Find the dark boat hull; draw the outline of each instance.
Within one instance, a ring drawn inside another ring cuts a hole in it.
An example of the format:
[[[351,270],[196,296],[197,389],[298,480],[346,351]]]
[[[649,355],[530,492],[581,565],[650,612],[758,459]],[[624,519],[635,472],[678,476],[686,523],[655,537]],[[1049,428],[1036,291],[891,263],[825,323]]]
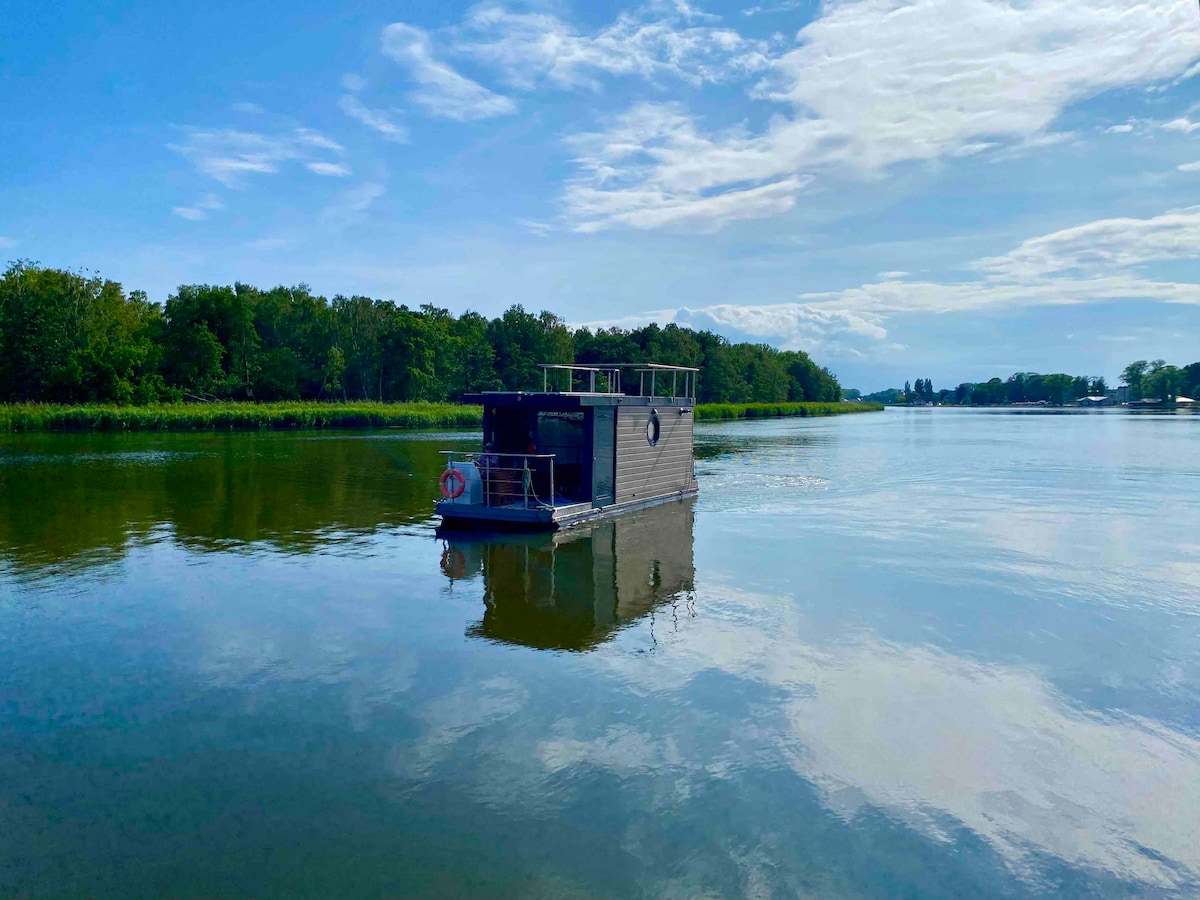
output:
[[[628,512],[696,496],[698,491],[694,482],[690,489],[598,507],[585,503],[525,509],[519,506],[492,507],[472,504],[463,504],[448,500],[438,501],[434,511],[443,518],[438,532],[474,530],[517,531],[552,530],[584,522],[615,516]]]

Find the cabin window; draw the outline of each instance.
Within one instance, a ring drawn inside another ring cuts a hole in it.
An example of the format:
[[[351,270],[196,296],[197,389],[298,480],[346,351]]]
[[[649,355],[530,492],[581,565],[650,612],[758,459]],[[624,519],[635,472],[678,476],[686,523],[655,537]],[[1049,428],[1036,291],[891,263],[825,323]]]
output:
[[[661,423],[658,415],[657,410],[651,410],[650,417],[646,426],[646,438],[649,445],[653,447],[658,443],[661,435]]]

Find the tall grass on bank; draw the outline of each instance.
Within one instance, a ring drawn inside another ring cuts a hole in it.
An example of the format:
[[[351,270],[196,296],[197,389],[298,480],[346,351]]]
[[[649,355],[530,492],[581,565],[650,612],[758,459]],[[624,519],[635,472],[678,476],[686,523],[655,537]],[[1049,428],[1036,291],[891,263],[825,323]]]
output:
[[[393,403],[352,402],[348,403],[280,402],[276,403],[235,403],[161,404],[144,406],[23,404],[0,405],[0,431],[16,432],[264,430],[403,427],[412,428],[479,428],[482,421],[481,407],[449,403]]]
[[[790,417],[805,417],[828,416],[853,413],[881,411],[885,408],[882,404],[866,402],[784,402],[780,403],[718,403],[698,405],[695,410],[696,421]]]
[[[160,404],[144,406],[28,404],[0,405],[0,432],[169,431],[284,430],[399,427],[432,429],[482,427],[482,409],[478,406],[449,403],[391,403],[351,402],[347,403],[283,402],[275,403],[232,403]],[[793,416],[822,416],[881,410],[882,405],[869,403],[726,403],[697,405],[694,415],[698,421]]]

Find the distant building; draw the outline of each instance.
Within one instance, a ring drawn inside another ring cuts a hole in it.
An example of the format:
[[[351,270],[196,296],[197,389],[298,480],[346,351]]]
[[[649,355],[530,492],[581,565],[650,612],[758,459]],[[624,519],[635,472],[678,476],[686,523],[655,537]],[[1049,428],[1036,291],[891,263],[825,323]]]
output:
[[[1114,405],[1124,405],[1128,403],[1130,399],[1130,388],[1126,385],[1122,385],[1117,388],[1108,390],[1105,395],[1111,400]]]
[[[1084,407],[1099,407],[1116,405],[1116,401],[1108,396],[1089,395],[1078,399],[1077,404]]]

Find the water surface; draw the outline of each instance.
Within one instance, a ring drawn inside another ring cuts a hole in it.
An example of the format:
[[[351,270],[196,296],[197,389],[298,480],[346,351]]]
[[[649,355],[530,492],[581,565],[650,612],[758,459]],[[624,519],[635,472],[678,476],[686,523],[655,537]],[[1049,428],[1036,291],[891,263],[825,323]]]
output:
[[[5,437],[0,454],[0,896],[700,896],[1196,896],[1200,874],[1200,416],[894,410],[874,415],[705,426],[698,433],[699,498],[548,536],[440,541],[431,514],[442,447],[472,447],[477,435],[380,433]]]

